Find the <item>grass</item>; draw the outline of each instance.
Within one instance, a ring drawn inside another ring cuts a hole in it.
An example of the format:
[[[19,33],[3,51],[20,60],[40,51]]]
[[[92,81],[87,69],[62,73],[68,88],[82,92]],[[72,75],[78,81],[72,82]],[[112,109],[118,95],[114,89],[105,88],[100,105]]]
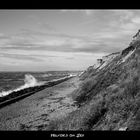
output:
[[[71,113],[66,117],[61,119],[62,120],[56,120],[52,121],[46,129],[49,130],[89,130],[92,126],[93,125],[94,125],[99,121],[101,117],[103,117],[106,111],[106,107],[105,109],[104,104],[102,97],[99,97],[101,98],[96,101],[98,102],[90,102],[90,103]]]
[[[134,54],[124,63],[117,65],[116,64],[119,59],[117,57],[116,61],[112,61],[109,66],[97,73],[92,77],[86,77],[83,82],[79,89],[75,91],[74,100],[76,100],[78,105],[80,104],[79,109],[71,113],[66,117],[59,120],[54,120],[49,124],[48,129],[53,130],[118,130],[122,127],[126,127],[131,130],[140,130],[140,58],[139,51]],[[122,53],[123,55],[133,48],[130,47]],[[91,70],[89,74],[92,74]],[[85,74],[88,75],[88,72]]]

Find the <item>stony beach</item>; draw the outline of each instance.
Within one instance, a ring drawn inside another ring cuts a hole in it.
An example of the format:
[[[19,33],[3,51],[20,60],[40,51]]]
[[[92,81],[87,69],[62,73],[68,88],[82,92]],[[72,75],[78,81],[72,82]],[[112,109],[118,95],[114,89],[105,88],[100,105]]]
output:
[[[80,83],[78,77],[74,77],[64,82],[59,84],[52,87],[47,88],[32,95],[19,101],[12,104],[4,107],[0,109],[0,130],[45,130],[45,129],[51,120],[56,120],[54,119],[62,118],[66,116],[71,112],[77,109],[77,108],[72,99],[71,95],[78,87]]]

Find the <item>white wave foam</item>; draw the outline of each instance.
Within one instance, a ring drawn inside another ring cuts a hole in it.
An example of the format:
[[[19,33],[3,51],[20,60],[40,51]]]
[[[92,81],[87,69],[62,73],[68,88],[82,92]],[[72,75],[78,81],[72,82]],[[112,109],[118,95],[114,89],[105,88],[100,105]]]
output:
[[[24,80],[25,84],[21,86],[20,87],[13,90],[3,91],[0,93],[0,97],[1,97],[11,94],[12,92],[16,92],[30,87],[39,86],[44,84],[47,82],[38,82],[36,78],[33,76],[29,74],[27,74],[26,73],[25,78]],[[66,78],[69,78],[77,75],[71,74],[68,76],[57,79],[51,80],[51,82],[56,82],[54,81],[62,80]]]
[[[47,77],[52,76],[52,74],[43,74],[42,77]]]
[[[0,97],[1,97],[11,94],[13,92],[19,91],[26,88],[37,86],[45,84],[45,82],[38,82],[36,78],[33,76],[29,74],[27,74],[26,73],[25,78],[24,80],[25,84],[16,89],[7,91],[3,91],[0,93]]]

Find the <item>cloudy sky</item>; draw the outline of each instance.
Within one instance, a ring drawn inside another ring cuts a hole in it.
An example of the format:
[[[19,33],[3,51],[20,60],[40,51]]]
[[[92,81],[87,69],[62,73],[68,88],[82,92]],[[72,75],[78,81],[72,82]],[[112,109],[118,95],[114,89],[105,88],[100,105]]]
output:
[[[0,10],[0,71],[37,71],[60,70],[85,70],[89,66],[94,64],[96,60],[104,55],[114,52],[120,51],[128,46],[132,38],[140,27],[140,10],[66,10],[61,10]]]

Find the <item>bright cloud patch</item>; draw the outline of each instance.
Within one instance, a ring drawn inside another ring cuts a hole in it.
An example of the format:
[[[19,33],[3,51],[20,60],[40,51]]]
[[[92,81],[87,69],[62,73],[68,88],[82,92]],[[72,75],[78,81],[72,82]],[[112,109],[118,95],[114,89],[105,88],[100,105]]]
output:
[[[66,69],[84,69],[90,65],[93,65],[97,58],[110,53],[117,52],[127,47],[127,46],[135,32],[140,28],[140,10],[92,10],[88,9],[82,10],[63,10],[55,10],[51,11],[47,10],[39,11],[34,12],[26,11],[26,15],[23,10],[23,12],[2,12],[0,16],[1,21],[0,26],[0,63],[2,67],[6,66],[6,69],[16,66],[20,69],[24,69],[24,66],[35,68],[40,69],[57,69],[61,70]]]

